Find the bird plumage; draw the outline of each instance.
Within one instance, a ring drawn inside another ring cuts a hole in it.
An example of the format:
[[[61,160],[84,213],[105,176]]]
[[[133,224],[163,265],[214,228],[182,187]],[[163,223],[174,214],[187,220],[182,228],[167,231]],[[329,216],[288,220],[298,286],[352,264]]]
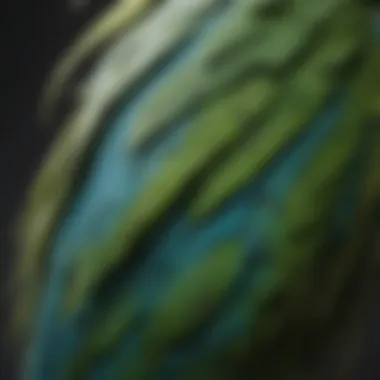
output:
[[[119,2],[86,35],[89,42],[85,50],[83,38],[73,48],[51,82],[41,110],[49,114],[71,72],[95,46],[105,43],[103,52],[78,87],[75,108],[49,154],[31,192],[21,226],[21,256],[16,278],[20,291],[17,326],[29,336],[25,380],[63,379],[167,379],[234,378],[243,368],[261,379],[286,378],[301,366],[300,357],[307,339],[315,339],[331,315],[340,292],[370,236],[374,207],[380,186],[378,171],[379,131],[374,116],[380,61],[369,16],[359,0],[290,1],[224,0],[191,1],[170,0],[154,5],[147,1]],[[272,368],[263,365],[262,352],[277,353]]]

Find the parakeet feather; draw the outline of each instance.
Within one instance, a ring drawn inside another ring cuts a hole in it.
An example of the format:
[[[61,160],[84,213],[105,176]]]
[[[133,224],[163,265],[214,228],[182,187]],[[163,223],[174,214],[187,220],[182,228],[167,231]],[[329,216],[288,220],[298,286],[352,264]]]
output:
[[[379,53],[373,37],[369,15],[359,0],[321,0],[314,2],[299,0],[205,0],[201,1],[167,0],[154,6],[148,1],[120,1],[92,26],[66,56],[51,82],[43,108],[49,114],[67,79],[82,60],[101,42],[107,46],[78,88],[77,105],[53,147],[32,189],[23,219],[20,238],[22,253],[16,279],[22,294],[18,316],[19,329],[30,331],[25,380],[63,379],[232,379],[244,368],[260,379],[288,379],[300,365],[299,358],[305,340],[322,329],[369,235],[373,209],[380,186],[376,165],[379,161],[379,130],[373,121],[375,97],[379,90]],[[275,368],[264,367],[259,356],[275,347],[285,331],[291,331],[298,326]]]

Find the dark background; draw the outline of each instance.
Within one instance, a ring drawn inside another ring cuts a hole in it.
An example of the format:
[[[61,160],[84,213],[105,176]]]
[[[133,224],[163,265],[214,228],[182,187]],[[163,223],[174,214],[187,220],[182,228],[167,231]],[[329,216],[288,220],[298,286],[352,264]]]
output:
[[[56,131],[38,126],[35,121],[35,108],[43,80],[62,49],[71,42],[73,37],[84,23],[110,1],[100,0],[90,0],[86,6],[74,10],[69,1],[51,0],[40,1],[26,0],[3,0],[0,9],[0,83],[0,230],[0,288],[5,291],[1,291],[0,328],[0,341],[1,345],[0,358],[0,380],[13,380],[15,376],[15,362],[10,345],[4,338],[6,331],[6,320],[9,302],[4,296],[14,253],[11,246],[12,226],[24,195],[25,189]],[[355,345],[357,351],[351,354],[355,359],[346,363],[343,370],[334,371],[341,348],[334,349],[334,356],[328,358],[325,366],[317,378],[351,380],[380,380],[380,305],[378,301],[380,289],[371,284],[372,293],[361,306],[366,312],[360,312],[361,317],[351,323],[350,333],[342,332],[339,342],[347,336],[360,336],[359,340],[364,343]],[[337,342],[337,347],[349,345]],[[369,294],[366,287],[364,293]]]
[[[12,249],[12,228],[25,193],[25,188],[32,177],[49,143],[57,131],[37,125],[35,115],[36,102],[44,79],[63,48],[70,43],[81,26],[91,17],[110,1],[98,0],[92,1],[84,8],[73,11],[69,1],[55,0],[34,1],[30,0],[3,0],[0,5],[0,171],[0,311],[0,380],[15,380],[15,356],[5,337],[7,330],[6,325],[9,303],[4,296],[14,253]]]

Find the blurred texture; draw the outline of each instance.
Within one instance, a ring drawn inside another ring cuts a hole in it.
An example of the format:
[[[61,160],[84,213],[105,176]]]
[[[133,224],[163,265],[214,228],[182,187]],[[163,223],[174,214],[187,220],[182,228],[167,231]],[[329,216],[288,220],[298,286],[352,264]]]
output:
[[[19,259],[16,283],[18,287],[16,324],[28,347],[24,379],[100,379],[240,378],[247,374],[263,379],[296,377],[314,372],[331,340],[337,340],[319,377],[348,378],[356,373],[365,378],[364,366],[353,364],[363,353],[373,333],[371,307],[377,285],[373,262],[377,185],[378,135],[375,106],[379,77],[379,58],[375,48],[370,14],[359,1],[323,1],[313,4],[295,1],[245,1],[163,2],[155,6],[143,1],[117,3],[96,21],[65,56],[49,83],[39,112],[45,122],[64,126],[31,191],[18,237],[23,256]]]

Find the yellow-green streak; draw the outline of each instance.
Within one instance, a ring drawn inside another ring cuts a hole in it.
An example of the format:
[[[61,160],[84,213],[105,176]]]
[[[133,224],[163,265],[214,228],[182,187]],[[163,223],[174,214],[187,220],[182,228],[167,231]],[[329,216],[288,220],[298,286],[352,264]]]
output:
[[[258,133],[252,136],[247,142],[226,164],[213,174],[203,188],[193,206],[191,212],[196,217],[204,216],[212,211],[238,189],[259,174],[262,169],[274,158],[279,151],[290,143],[304,129],[323,103],[329,93],[333,91],[336,86],[334,82],[334,75],[329,74],[329,70],[333,64],[341,62],[347,55],[336,57],[335,52],[340,43],[347,42],[346,31],[338,25],[336,25],[324,45],[320,47],[312,57],[295,73],[295,77],[291,79],[288,88],[288,93],[283,94],[285,98],[279,108],[273,111],[273,117],[268,120]],[[343,50],[345,54],[351,50]]]
[[[46,121],[50,117],[54,107],[62,93],[63,88],[80,64],[87,58],[100,46],[110,41],[123,31],[130,27],[137,18],[152,4],[152,0],[119,0],[116,4],[112,4],[95,19],[67,52],[63,54],[63,57],[52,73],[47,83],[40,106],[40,115],[42,119]]]

